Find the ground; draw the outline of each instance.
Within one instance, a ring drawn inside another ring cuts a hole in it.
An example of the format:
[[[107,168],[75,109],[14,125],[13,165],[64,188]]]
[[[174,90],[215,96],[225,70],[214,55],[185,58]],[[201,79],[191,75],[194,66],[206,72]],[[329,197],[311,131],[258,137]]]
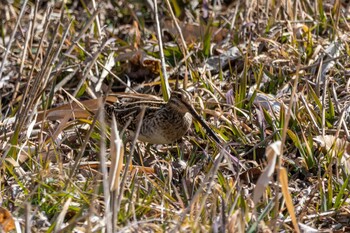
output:
[[[30,232],[230,232],[350,232],[349,183],[349,105],[350,95],[349,66],[349,7],[346,1],[194,1],[166,0],[154,5],[153,1],[4,1],[0,6],[1,19],[0,62],[0,141],[1,191],[0,226],[4,232],[26,230]],[[191,104],[211,129],[205,129],[197,120],[182,139],[167,145],[152,145],[137,141],[124,126],[117,127],[102,108],[105,103],[133,98],[167,102],[172,89],[183,88],[192,96]],[[220,142],[211,135],[216,134]]]

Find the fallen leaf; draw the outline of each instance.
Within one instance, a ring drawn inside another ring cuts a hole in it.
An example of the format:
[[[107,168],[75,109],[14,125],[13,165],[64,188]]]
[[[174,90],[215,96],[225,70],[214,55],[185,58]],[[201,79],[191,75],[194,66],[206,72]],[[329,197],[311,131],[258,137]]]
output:
[[[2,230],[1,232],[8,232],[14,229],[15,227],[14,219],[9,211],[2,207],[0,207],[0,226]]]

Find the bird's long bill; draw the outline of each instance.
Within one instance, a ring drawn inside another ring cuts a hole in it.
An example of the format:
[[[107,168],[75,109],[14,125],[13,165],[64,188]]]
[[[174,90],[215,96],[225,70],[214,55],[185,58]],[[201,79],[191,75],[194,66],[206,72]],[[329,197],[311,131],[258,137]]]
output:
[[[205,128],[207,132],[217,143],[221,143],[221,141],[218,137],[213,131],[206,123],[202,116],[198,114],[194,108],[189,104],[188,103],[184,103],[188,109],[189,111],[196,120],[200,122],[201,125]]]
[[[219,147],[221,147],[227,155],[229,155],[232,160],[237,166],[236,169],[240,163],[238,159],[230,154],[231,153],[228,153],[226,149],[222,147],[221,142],[222,142],[219,138],[206,123],[202,116],[198,114],[197,113],[193,107],[189,104],[188,103],[184,103],[193,117],[198,121],[199,121],[201,125],[205,128],[208,134],[218,143]]]

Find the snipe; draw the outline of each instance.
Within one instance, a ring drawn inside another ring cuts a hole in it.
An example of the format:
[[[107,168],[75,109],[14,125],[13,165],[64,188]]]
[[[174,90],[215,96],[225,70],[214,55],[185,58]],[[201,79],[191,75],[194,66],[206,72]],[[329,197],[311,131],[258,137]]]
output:
[[[116,103],[110,105],[106,104],[105,108],[108,115],[112,116],[113,113],[117,121],[120,126],[124,126],[132,118],[128,128],[133,135],[138,124],[142,119],[142,123],[138,140],[154,144],[169,144],[174,142],[184,136],[189,129],[192,123],[192,116],[196,118],[206,129],[211,136],[218,142],[220,141],[217,137],[205,123],[201,117],[195,111],[191,104],[191,96],[184,89],[179,89],[172,92],[169,101],[166,103],[162,103],[151,101],[140,101]],[[142,108],[145,108],[144,117],[140,119]]]

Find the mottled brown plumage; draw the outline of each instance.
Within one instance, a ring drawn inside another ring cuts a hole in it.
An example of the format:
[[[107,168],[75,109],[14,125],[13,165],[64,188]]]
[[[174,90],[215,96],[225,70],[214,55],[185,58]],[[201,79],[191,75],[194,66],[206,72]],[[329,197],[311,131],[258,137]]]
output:
[[[180,89],[172,93],[168,103],[151,101],[139,101],[115,103],[112,105],[106,105],[107,114],[111,116],[114,114],[119,126],[125,126],[131,117],[131,122],[127,127],[133,135],[141,119],[143,121],[140,130],[138,140],[154,144],[167,144],[172,143],[184,136],[189,129],[192,123],[192,114],[195,112],[191,105],[191,97],[185,90]],[[144,107],[145,111],[143,119],[139,115]]]

